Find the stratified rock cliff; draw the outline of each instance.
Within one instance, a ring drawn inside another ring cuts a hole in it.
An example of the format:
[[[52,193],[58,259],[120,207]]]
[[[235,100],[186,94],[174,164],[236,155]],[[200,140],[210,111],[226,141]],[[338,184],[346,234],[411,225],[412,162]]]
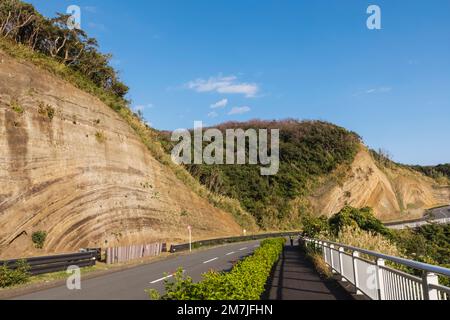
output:
[[[95,98],[27,62],[19,62],[0,51],[0,256],[6,257],[36,254],[30,235],[36,231],[48,232],[44,252],[60,252],[77,250],[82,247],[102,247],[119,244],[148,242],[166,240],[187,240],[187,225],[192,225],[194,238],[237,235],[242,230],[229,214],[214,207],[191,191],[167,168],[154,159],[132,130],[117,113]]]
[[[421,217],[426,209],[441,205],[448,205],[450,201],[450,187],[438,185],[433,179],[429,178],[418,172],[398,166],[380,168],[366,149],[363,146],[357,155],[353,163],[346,173],[344,178],[337,183],[331,179],[326,180],[321,187],[316,190],[313,196],[309,199],[315,213],[330,216],[338,212],[347,204],[358,208],[368,206],[373,208],[377,217],[385,221],[394,220],[406,220]]]

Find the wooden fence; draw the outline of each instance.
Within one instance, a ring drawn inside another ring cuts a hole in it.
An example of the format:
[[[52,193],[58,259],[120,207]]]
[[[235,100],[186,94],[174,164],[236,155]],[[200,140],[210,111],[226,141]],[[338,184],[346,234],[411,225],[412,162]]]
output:
[[[155,244],[139,245],[135,245],[120,247],[110,248],[106,249],[106,263],[111,264],[122,263],[130,261],[147,257],[158,256],[163,252],[167,251],[165,243],[153,243]]]

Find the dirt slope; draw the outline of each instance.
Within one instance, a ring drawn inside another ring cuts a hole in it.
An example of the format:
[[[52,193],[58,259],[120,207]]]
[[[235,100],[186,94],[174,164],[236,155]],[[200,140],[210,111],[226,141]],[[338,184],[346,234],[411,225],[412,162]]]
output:
[[[450,187],[440,186],[433,180],[421,174],[411,170],[395,166],[391,168],[379,168],[367,150],[362,146],[346,176],[339,184],[331,180],[325,181],[309,200],[315,213],[329,216],[340,211],[346,205],[357,207],[369,206],[374,208],[376,215],[384,221],[418,218],[423,214],[425,209],[450,203]]]
[[[45,250],[38,253],[72,251],[84,247],[104,247],[119,244],[151,242],[157,240],[186,240],[187,226],[192,224],[195,238],[236,235],[242,231],[229,214],[215,208],[190,190],[169,170],[154,159],[127,124],[112,110],[97,99],[83,92],[28,63],[17,61],[0,51],[0,257],[22,256],[36,253],[31,240],[32,232],[42,230],[48,232]]]

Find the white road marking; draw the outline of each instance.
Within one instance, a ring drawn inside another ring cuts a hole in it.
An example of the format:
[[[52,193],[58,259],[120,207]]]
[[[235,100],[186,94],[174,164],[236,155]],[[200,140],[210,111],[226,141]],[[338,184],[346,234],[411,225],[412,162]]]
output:
[[[245,248],[241,248],[240,251],[243,251],[248,249],[248,247],[243,247]]]
[[[154,281],[150,282],[150,284],[154,284],[170,278],[174,276],[173,275],[169,275],[169,276],[164,277]]]
[[[208,261],[203,262],[203,264],[207,264],[211,262],[215,261],[219,259],[217,256],[216,258],[208,260]]]
[[[165,277],[158,279],[154,281],[150,282],[150,284],[154,284],[162,281],[173,277],[174,275],[175,274],[170,274],[172,275],[169,275]],[[185,271],[187,270],[183,270],[183,273],[187,272]]]
[[[229,255],[235,254],[235,252],[231,252],[227,254],[225,255],[227,256],[231,256]]]
[[[254,248],[256,248],[260,247],[260,245],[255,245]]]

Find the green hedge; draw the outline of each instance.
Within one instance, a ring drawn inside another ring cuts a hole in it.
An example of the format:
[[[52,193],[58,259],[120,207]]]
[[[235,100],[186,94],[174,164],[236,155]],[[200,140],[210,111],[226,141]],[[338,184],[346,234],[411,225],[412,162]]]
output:
[[[192,278],[183,276],[183,270],[179,270],[176,274],[173,281],[166,281],[166,292],[162,297],[154,290],[147,291],[153,300],[259,300],[264,292],[267,281],[274,265],[278,261],[283,249],[285,242],[284,238],[278,239],[270,239],[262,241],[260,246],[253,255],[246,258],[236,264],[230,272],[221,272],[211,271],[203,275],[203,281],[194,284]]]

